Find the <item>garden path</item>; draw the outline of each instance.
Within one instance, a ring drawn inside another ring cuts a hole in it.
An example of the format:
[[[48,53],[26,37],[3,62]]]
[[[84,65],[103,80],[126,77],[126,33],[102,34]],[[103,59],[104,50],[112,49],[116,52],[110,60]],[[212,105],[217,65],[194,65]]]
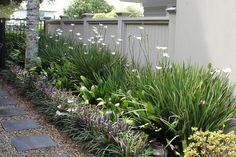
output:
[[[93,155],[88,155],[83,152],[80,146],[72,142],[70,138],[58,132],[58,131],[54,126],[49,124],[45,122],[41,114],[37,113],[32,107],[32,104],[18,96],[14,88],[13,89],[10,85],[6,85],[1,79],[0,82],[0,140],[0,157],[88,157]]]

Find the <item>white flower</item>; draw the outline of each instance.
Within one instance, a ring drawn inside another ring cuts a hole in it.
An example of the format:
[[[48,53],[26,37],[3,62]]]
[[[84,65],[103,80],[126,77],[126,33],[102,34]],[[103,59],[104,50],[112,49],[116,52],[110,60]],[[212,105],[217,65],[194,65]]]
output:
[[[216,69],[214,72],[218,74],[221,72],[219,69]]]
[[[106,29],[109,27],[106,25],[103,27]]]
[[[122,44],[121,43],[117,41],[116,44],[118,45]]]
[[[57,107],[58,109],[62,109],[60,108],[63,106],[59,105]]]
[[[91,39],[88,39],[89,42],[91,42]]]
[[[85,51],[84,54],[87,55],[89,53]]]
[[[163,57],[169,58],[170,57],[168,53],[163,53]]]
[[[95,41],[92,41],[91,44],[95,44]]]
[[[137,72],[139,70],[135,69],[132,69],[132,72]]]
[[[140,31],[141,30],[144,30],[144,27],[143,26],[139,26]]]
[[[81,37],[77,38],[80,40],[83,40],[83,38]]]
[[[49,45],[45,45],[46,49],[48,46]]]
[[[203,100],[201,100],[200,103],[204,105],[205,104],[207,103]]]
[[[159,66],[156,66],[156,67],[157,70],[161,70],[163,68]]]
[[[84,43],[83,46],[86,46],[88,44]]]
[[[90,37],[91,40],[94,40],[94,37]]]
[[[224,68],[221,70],[225,73],[231,73],[232,72],[231,68]]]
[[[99,41],[103,41],[104,39],[105,38],[100,38]]]
[[[73,47],[69,46],[68,48],[72,50],[75,49]]]
[[[142,37],[136,37],[137,40],[142,40]]]
[[[63,34],[59,32],[58,31],[58,35],[61,36]]]
[[[70,29],[69,32],[72,32],[74,30]]]
[[[103,26],[104,25],[100,23],[99,26]]]
[[[104,43],[101,44],[104,46],[106,46],[106,44]]]
[[[65,45],[69,44],[65,42],[64,45]]]
[[[115,36],[113,35],[111,35],[111,38],[115,38]]]
[[[38,39],[40,39],[39,35],[37,38]]]
[[[75,34],[78,36],[82,35],[78,32],[78,33]]]
[[[68,111],[66,112],[76,112],[76,109],[72,108],[70,108],[66,110]]]
[[[169,48],[165,47],[157,46],[156,49],[161,50],[167,50]]]
[[[111,52],[112,55],[115,55],[117,53],[115,52]]]
[[[56,113],[56,115],[61,116],[67,115],[65,114],[67,113],[63,113],[57,110]]]
[[[69,104],[74,102],[74,100],[70,99],[67,101]]]
[[[56,42],[60,41],[56,39],[55,42]]]
[[[72,24],[69,25],[74,26],[76,25],[72,23]]]
[[[97,27],[93,26],[93,30],[97,30]]]
[[[51,36],[49,36],[49,38],[54,38]]]
[[[123,40],[123,39],[118,38],[120,39],[116,39],[120,42],[124,41]]]

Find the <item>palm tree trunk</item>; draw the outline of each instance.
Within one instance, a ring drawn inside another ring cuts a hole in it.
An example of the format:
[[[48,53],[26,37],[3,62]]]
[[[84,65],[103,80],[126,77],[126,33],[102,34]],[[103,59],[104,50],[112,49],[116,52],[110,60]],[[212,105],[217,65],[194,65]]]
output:
[[[39,20],[39,4],[40,4],[39,0],[28,0],[27,7],[27,22],[26,39],[26,44],[25,61],[25,68],[28,69],[34,66],[34,60],[37,56],[38,52],[38,43],[39,37],[38,39],[39,33],[39,28],[38,30]]]

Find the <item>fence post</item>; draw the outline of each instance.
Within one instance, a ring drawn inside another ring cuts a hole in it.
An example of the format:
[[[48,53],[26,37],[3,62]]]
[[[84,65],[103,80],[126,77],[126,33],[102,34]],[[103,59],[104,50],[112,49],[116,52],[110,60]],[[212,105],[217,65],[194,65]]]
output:
[[[171,8],[167,8],[166,10],[169,16],[169,34],[168,47],[168,51],[171,57],[174,58],[175,52],[175,38],[176,22],[176,7],[169,7]]]
[[[0,18],[0,70],[4,68],[5,66],[5,58],[6,54],[5,39],[5,23],[6,19],[4,18]]]
[[[124,24],[123,19],[129,17],[130,13],[126,12],[118,12],[116,13],[118,17],[118,34],[117,39],[121,39],[124,40],[125,38],[125,22]],[[124,41],[120,44],[122,45],[121,48],[121,52],[124,53],[125,53],[126,47],[126,42]]]
[[[90,13],[84,13],[83,16],[83,21],[84,19],[83,26],[83,39],[84,43],[87,43],[89,38],[90,33],[88,20],[92,18],[94,14]]]

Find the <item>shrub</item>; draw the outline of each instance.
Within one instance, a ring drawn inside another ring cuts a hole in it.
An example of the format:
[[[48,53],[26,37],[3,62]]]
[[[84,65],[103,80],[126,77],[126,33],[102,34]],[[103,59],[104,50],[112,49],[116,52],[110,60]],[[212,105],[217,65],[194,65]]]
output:
[[[208,131],[202,132],[204,131],[197,131],[195,128],[194,134],[189,137],[189,139],[191,142],[184,152],[186,157],[225,157],[227,156],[236,157],[236,136],[233,131],[229,133],[225,134],[222,130],[212,132]]]

